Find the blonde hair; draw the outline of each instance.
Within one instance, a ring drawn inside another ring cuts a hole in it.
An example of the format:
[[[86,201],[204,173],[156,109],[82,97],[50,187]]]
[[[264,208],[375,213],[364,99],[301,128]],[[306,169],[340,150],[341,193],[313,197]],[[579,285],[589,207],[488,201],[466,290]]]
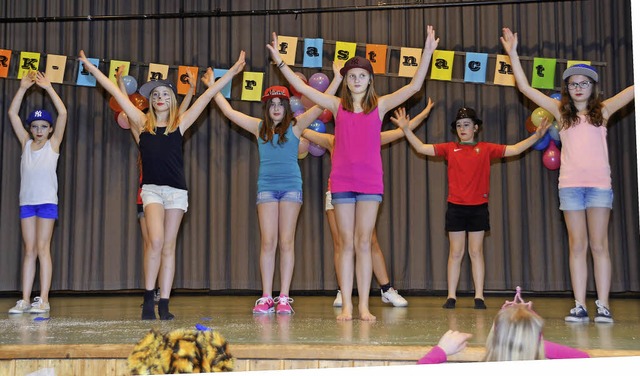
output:
[[[486,351],[484,361],[504,361],[527,360],[536,360],[545,359],[544,344],[542,336],[544,321],[541,317],[531,310],[529,305],[523,304],[513,304],[500,310],[495,319],[492,327],[487,338],[486,347]]]
[[[171,94],[171,101],[169,111],[169,117],[167,127],[164,133],[166,135],[172,132],[177,128],[178,124],[179,117],[179,113],[176,95],[170,88],[169,91]],[[149,109],[147,115],[147,120],[141,132],[148,132],[154,135],[157,133],[155,131],[157,127],[157,117],[154,110],[153,105],[149,102]],[[155,88],[150,92],[152,93],[158,88]],[[151,94],[148,96],[151,97]]]

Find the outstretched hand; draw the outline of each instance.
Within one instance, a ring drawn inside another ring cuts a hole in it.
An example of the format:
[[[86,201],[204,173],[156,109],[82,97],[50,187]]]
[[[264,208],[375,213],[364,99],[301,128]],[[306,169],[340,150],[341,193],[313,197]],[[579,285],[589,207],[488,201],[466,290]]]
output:
[[[28,71],[23,76],[20,83],[20,87],[23,88],[27,89],[33,85],[36,81],[36,71]]]
[[[499,38],[504,48],[508,55],[511,51],[515,52],[517,47],[518,42],[518,38],[517,33],[513,33],[510,29],[506,27],[502,29],[503,33],[503,36]]]
[[[459,331],[448,330],[441,338],[437,345],[449,356],[455,354],[463,350],[467,345],[467,340],[473,336],[469,333],[457,332]]]
[[[432,25],[428,25],[427,28],[427,37],[425,41],[425,45],[424,48],[427,52],[432,53],[434,52],[437,47],[439,43],[439,38],[435,39],[435,30]]]
[[[553,123],[553,121],[550,121],[548,118],[544,117],[543,118],[540,124],[536,129],[536,134],[539,139],[543,137]]]
[[[235,75],[242,71],[244,68],[246,63],[245,60],[245,52],[246,51],[242,50],[236,62],[229,70]]]
[[[210,87],[215,81],[213,71],[211,67],[208,67],[206,71],[201,78],[201,81],[208,87]]]
[[[394,111],[394,115],[390,119],[394,125],[395,125],[399,128],[404,130],[409,128],[410,120],[409,115],[406,114],[406,111],[404,107],[400,107]]]
[[[35,78],[35,83],[40,87],[44,89],[50,88],[51,84],[50,80],[46,77],[46,75],[41,72],[37,71]]]
[[[271,58],[274,64],[278,65],[282,60],[279,53],[277,43],[278,40],[276,32],[272,32],[272,41],[271,43],[266,45],[267,48],[271,56]]]

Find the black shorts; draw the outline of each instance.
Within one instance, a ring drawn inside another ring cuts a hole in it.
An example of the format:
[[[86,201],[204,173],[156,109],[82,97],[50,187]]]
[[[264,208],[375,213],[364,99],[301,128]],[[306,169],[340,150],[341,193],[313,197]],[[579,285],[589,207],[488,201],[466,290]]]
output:
[[[468,231],[466,232],[489,231],[490,227],[488,205],[487,203],[479,205],[459,205],[448,202],[448,206],[445,219],[445,230],[449,232]]]

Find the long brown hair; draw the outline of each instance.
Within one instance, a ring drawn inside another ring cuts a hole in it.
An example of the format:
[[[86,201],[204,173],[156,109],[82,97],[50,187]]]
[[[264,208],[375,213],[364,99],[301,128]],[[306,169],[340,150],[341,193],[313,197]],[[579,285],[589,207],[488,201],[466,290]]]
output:
[[[569,93],[568,86],[568,77],[563,86],[562,85],[560,110],[561,116],[561,125],[564,130],[575,125],[579,122],[578,111]],[[589,123],[597,127],[606,125],[602,113],[602,101],[597,82],[592,81],[592,91],[587,103],[586,111],[587,109],[586,117]]]
[[[259,138],[263,140],[264,143],[271,142],[272,144],[273,136],[276,132],[278,135],[278,144],[284,144],[287,140],[286,133],[290,125],[294,127],[297,121],[291,110],[289,100],[284,98],[279,98],[284,109],[285,113],[281,122],[276,127],[269,114],[269,109],[274,98],[269,98],[263,105],[263,123],[259,131]]]
[[[171,102],[169,112],[169,118],[167,127],[164,133],[166,135],[172,132],[176,129],[178,125],[179,115],[178,110],[177,99],[175,94],[173,90],[169,89],[171,96]],[[147,113],[147,120],[141,132],[148,132],[151,134],[156,135],[155,131],[157,127],[157,116],[153,107],[149,99],[149,109]],[[156,87],[151,93],[157,89]]]
[[[363,100],[362,106],[364,114],[367,114],[374,110],[377,106],[378,102],[378,97],[375,91],[373,83],[373,75],[370,75],[370,80],[366,91]],[[354,104],[351,92],[348,87],[347,79],[344,79],[342,83],[341,103],[344,109],[350,112],[354,112]]]

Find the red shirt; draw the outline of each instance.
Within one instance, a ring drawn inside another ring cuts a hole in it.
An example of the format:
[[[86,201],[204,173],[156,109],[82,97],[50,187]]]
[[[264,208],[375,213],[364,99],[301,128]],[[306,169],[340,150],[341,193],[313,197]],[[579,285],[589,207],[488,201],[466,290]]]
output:
[[[464,144],[460,144],[456,142],[433,144],[436,156],[443,156],[448,163],[448,194],[447,201],[459,205],[480,205],[488,202],[490,182],[490,163],[492,159],[503,158],[506,149],[506,145],[480,142],[474,145]]]

